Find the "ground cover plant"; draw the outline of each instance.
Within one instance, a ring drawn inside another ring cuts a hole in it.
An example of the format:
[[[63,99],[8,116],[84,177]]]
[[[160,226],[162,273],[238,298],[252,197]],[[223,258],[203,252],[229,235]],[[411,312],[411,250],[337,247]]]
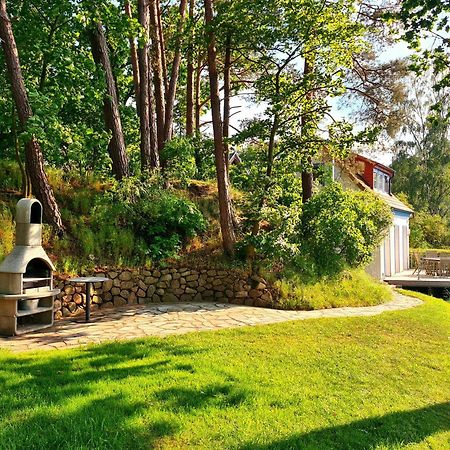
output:
[[[294,309],[307,310],[342,307],[346,306],[351,307],[370,306],[387,302],[392,298],[392,291],[390,287],[376,280],[361,269],[345,270],[337,275],[321,278],[306,280],[294,272],[285,272],[282,278],[273,282],[279,293],[276,306],[283,309]]]
[[[276,448],[339,449],[448,449],[450,434],[449,340],[450,304],[418,294],[426,304],[409,310],[386,313],[376,317],[313,320],[214,332],[194,333],[182,336],[115,343],[72,350],[26,354],[0,353],[0,447],[5,449],[90,448],[106,449],[185,448],[268,449]]]

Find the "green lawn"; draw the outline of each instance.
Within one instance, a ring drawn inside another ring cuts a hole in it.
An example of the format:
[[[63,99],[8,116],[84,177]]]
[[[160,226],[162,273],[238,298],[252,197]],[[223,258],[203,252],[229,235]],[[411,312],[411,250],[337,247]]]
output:
[[[243,329],[198,333],[163,339],[150,339],[96,346],[71,351],[28,354],[0,353],[0,449],[84,449],[104,448],[131,449],[148,448],[269,449],[273,448],[312,449],[342,448],[349,449],[446,449],[450,447],[450,304],[423,296],[427,304],[414,309],[367,318],[329,319],[304,321]]]

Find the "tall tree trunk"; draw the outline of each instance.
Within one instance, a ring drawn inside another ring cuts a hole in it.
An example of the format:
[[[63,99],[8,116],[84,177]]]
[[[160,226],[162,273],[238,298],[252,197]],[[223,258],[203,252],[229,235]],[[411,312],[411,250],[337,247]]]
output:
[[[231,201],[230,197],[227,167],[223,137],[223,126],[221,118],[218,75],[216,59],[215,36],[213,29],[209,29],[207,33],[208,42],[208,63],[210,86],[211,101],[215,154],[215,160],[218,190],[219,202],[220,221],[223,247],[227,254],[232,255],[234,251],[235,236],[233,227]],[[213,9],[212,0],[204,0],[205,10],[205,18],[206,28],[211,27],[213,19]]]
[[[159,0],[150,0],[150,36],[152,40],[151,53],[152,66],[153,72],[155,92],[156,119],[157,121],[157,139],[159,152],[163,149],[164,142],[165,102],[165,94],[164,79],[162,57],[162,47],[161,36],[159,28],[158,11]]]
[[[187,54],[187,76],[186,99],[186,136],[192,136],[194,133],[194,73],[193,56],[194,58],[193,49],[193,40],[194,36],[192,34],[190,37],[189,48]],[[195,5],[195,0],[189,0],[189,19],[191,23],[191,26],[193,26],[194,11]]]
[[[148,85],[149,101],[149,109],[150,131],[151,155],[151,168],[160,168],[160,160],[158,146],[157,121],[156,117],[155,104],[155,99],[153,81],[153,74],[151,64],[149,64],[149,81]],[[150,63],[150,51],[148,54],[148,60]]]
[[[195,132],[198,133],[200,132],[200,127],[201,105],[201,76],[203,68],[202,61],[202,57],[199,53],[197,60],[197,66],[195,72],[195,84],[194,88],[195,92]]]
[[[113,175],[119,180],[129,175],[128,157],[127,157],[119,110],[117,91],[115,82],[109,57],[109,52],[102,24],[101,22],[97,22],[94,29],[90,32],[93,58],[96,63],[102,66],[104,72],[106,84],[106,91],[104,97],[103,105],[104,119],[106,127],[112,134],[108,147],[108,151],[112,161],[112,167]]]
[[[0,0],[0,38],[4,52],[8,75],[10,79],[13,97],[21,127],[25,129],[28,121],[32,114],[32,110],[29,103],[22,72],[17,48],[10,20],[7,14],[6,4],[6,0]],[[59,232],[64,231],[59,209],[44,169],[44,161],[40,146],[35,138],[31,137],[25,144],[25,151],[26,163],[29,173],[31,182],[35,195],[42,202],[45,219]]]
[[[149,55],[149,5],[148,0],[138,0],[138,14],[139,22],[144,29],[145,37],[145,42],[139,49],[139,65],[140,87],[140,94],[138,99],[139,105],[140,131],[141,169],[144,171],[153,168],[159,167],[159,162],[155,128],[154,123],[154,112],[152,109],[151,99],[152,89]]]
[[[308,165],[309,167],[303,170],[301,175],[302,181],[302,200],[304,204],[312,197],[313,193],[313,181],[312,162],[311,157],[308,157]],[[305,58],[304,65],[304,71],[303,76],[305,77],[312,73],[313,69],[313,66],[306,56]],[[308,120],[307,115],[303,114],[301,118],[302,134],[307,124]],[[312,90],[309,91],[306,96],[307,100],[311,100],[314,94]]]
[[[133,80],[135,95],[136,107],[139,115],[140,79],[137,48],[136,47],[134,36],[130,33],[129,39],[130,51],[130,56],[132,68]],[[132,9],[130,1],[126,1],[124,6],[126,15],[131,19],[132,17]]]
[[[179,12],[180,16],[177,28],[177,35],[175,45],[175,53],[172,64],[170,81],[166,101],[165,119],[164,128],[164,143],[171,139],[173,124],[174,108],[179,72],[181,61],[181,35],[184,26],[187,3],[187,0],[181,0],[180,3]]]
[[[231,105],[230,107],[231,87],[231,59],[232,55],[231,50],[231,34],[228,34],[226,38],[226,42],[224,66],[224,93],[223,116],[223,128],[224,144],[227,169],[229,165],[229,146],[228,141],[229,135],[230,119]]]
[[[151,151],[149,105],[149,89],[146,87],[150,85],[149,74],[149,46],[148,42],[149,20],[149,6],[147,0],[138,0],[138,19],[140,24],[143,28],[145,37],[145,41],[140,47],[138,52],[139,72],[139,77],[142,88],[139,97],[137,101],[139,105],[140,133],[140,148],[141,170],[144,171],[150,168],[151,164]]]
[[[169,85],[168,80],[168,76],[166,56],[166,50],[164,34],[162,21],[161,4],[161,0],[157,0],[156,4],[156,8],[158,28],[159,39],[161,51],[161,59],[164,89],[164,90],[167,95]]]

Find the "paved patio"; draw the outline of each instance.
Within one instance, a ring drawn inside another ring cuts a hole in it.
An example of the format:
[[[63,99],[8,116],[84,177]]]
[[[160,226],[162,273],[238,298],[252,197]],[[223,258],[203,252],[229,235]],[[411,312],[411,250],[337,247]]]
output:
[[[374,316],[384,312],[407,309],[422,304],[420,300],[394,293],[394,298],[390,303],[369,307],[355,307],[339,308],[311,311],[286,311],[218,303],[198,303],[152,304],[123,307],[112,310],[97,311],[92,315],[90,323],[83,323],[83,317],[74,318],[58,321],[53,328],[12,338],[0,338],[0,348],[7,349],[15,352],[37,350],[63,349],[88,344],[117,340],[123,340],[153,336],[163,337],[169,335],[200,331],[269,324],[295,320],[365,316]]]

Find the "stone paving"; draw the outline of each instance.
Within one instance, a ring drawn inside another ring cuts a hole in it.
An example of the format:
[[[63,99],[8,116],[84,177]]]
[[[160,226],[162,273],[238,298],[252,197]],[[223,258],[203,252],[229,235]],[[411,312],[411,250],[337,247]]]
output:
[[[365,316],[373,316],[389,311],[408,309],[423,304],[420,300],[395,293],[392,302],[370,307],[350,307],[308,311],[287,311],[218,303],[197,303],[151,304],[130,306],[111,310],[95,311],[91,317],[91,323],[84,323],[84,316],[58,321],[54,327],[45,330],[11,338],[0,338],[0,348],[7,349],[15,352],[37,350],[63,349],[87,344],[118,340],[123,340],[155,336],[161,337],[169,335],[200,331],[269,324],[295,320]]]

